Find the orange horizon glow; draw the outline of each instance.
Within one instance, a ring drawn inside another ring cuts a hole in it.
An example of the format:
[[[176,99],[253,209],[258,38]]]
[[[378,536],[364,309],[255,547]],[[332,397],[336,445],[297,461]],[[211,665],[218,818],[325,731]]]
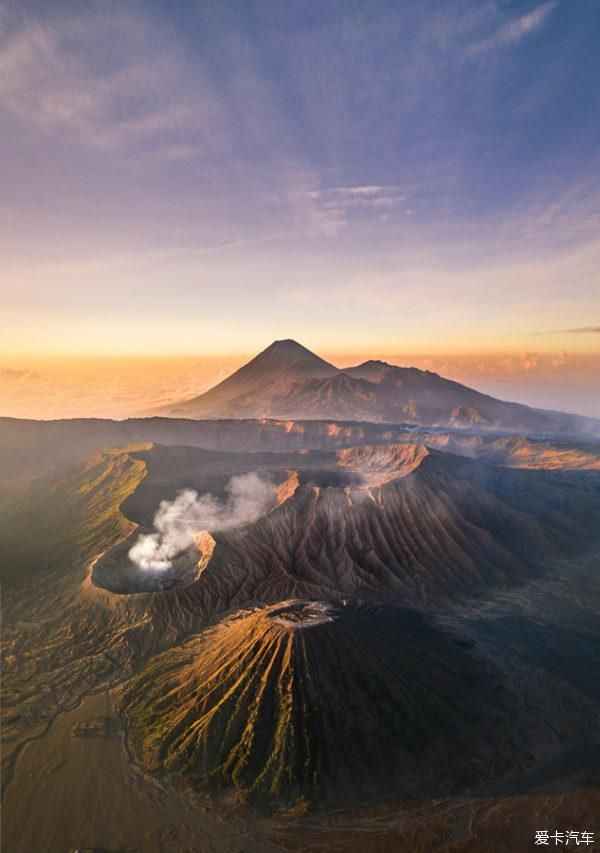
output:
[[[31,363],[40,361],[74,363],[79,361],[104,363],[124,361],[153,361],[216,359],[250,359],[264,350],[275,340],[290,337],[321,357],[334,363],[336,359],[358,359],[357,363],[371,359],[386,360],[390,358],[436,358],[445,357],[494,358],[506,356],[515,356],[530,352],[548,355],[558,354],[565,351],[585,357],[594,357],[600,355],[600,333],[574,334],[557,332],[545,335],[535,334],[509,339],[503,344],[495,340],[485,343],[470,337],[461,347],[451,343],[444,347],[439,340],[430,342],[425,340],[419,345],[404,347],[392,342],[381,342],[371,345],[366,343],[355,347],[342,344],[332,347],[330,341],[322,344],[312,339],[312,335],[299,336],[281,335],[242,346],[217,346],[201,349],[178,349],[160,351],[122,350],[112,347],[105,352],[95,349],[38,350],[30,347],[7,350],[0,349],[0,366],[8,366],[12,363]]]
[[[92,417],[123,418],[147,414],[154,409],[199,395],[228,376],[257,354],[258,350],[243,353],[157,356],[34,356],[0,357],[0,416],[42,419],[70,417]],[[600,418],[600,353],[534,349],[502,352],[401,353],[382,350],[346,352],[314,348],[315,353],[342,369],[374,358],[401,366],[429,370],[494,396],[543,408],[560,409]]]

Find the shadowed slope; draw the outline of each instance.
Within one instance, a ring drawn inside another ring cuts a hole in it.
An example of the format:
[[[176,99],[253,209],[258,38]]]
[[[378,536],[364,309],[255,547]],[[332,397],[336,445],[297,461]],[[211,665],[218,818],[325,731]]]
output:
[[[424,787],[431,791],[445,788],[444,770],[459,761],[464,765],[482,753],[482,736],[495,727],[496,743],[503,737],[503,693],[491,670],[483,674],[469,647],[459,643],[420,614],[411,611],[319,602],[290,601],[223,621],[180,649],[169,651],[150,663],[126,688],[123,703],[143,743],[144,760],[153,768],[164,767],[186,771],[196,783],[215,789],[232,784],[242,798],[260,803],[288,803],[302,797],[318,807],[360,798],[379,790],[384,782],[395,778],[401,786],[426,777]],[[472,776],[472,771],[458,774],[463,783]],[[431,774],[442,774],[432,782]]]

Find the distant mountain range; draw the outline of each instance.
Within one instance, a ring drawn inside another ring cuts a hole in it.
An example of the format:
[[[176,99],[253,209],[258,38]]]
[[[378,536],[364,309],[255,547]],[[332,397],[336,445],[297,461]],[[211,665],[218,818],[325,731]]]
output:
[[[409,424],[544,434],[580,434],[600,435],[600,421],[565,413],[535,409],[521,404],[502,401],[431,372],[409,367],[400,367],[372,360],[350,368],[338,369],[293,340],[281,340],[274,343],[226,379],[202,395],[164,408],[155,414],[198,419],[217,418],[268,418],[296,420],[327,419]]]

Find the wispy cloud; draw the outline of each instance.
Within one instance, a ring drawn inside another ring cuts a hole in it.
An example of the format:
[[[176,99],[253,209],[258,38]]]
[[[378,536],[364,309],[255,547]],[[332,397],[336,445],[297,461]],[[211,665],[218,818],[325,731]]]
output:
[[[194,96],[186,79],[185,63],[166,37],[158,43],[156,32],[143,21],[121,14],[89,14],[55,22],[29,20],[0,39],[0,107],[44,131],[66,132],[93,146],[112,147],[157,142],[169,157],[178,158],[198,151],[188,140],[188,133],[193,132],[206,144],[211,141],[204,129],[218,127],[217,105],[210,92],[202,91],[202,97]]]
[[[385,212],[401,206],[406,200],[407,196],[396,187],[367,184],[301,190],[297,192],[298,199],[308,221],[316,231],[326,236],[336,236],[350,223],[352,217],[377,213],[380,218],[387,216]]]
[[[551,2],[544,3],[530,13],[516,19],[507,24],[498,34],[498,38],[505,43],[512,43],[520,41],[523,37],[533,32],[539,28],[558,4],[558,0],[551,0]]]
[[[352,198],[357,197],[361,198],[365,197],[369,198],[380,195],[384,190],[384,188],[380,186],[370,185],[365,185],[359,186],[340,187],[334,188],[331,192],[339,195]]]
[[[586,326],[584,327],[571,328],[565,329],[554,330],[550,333],[555,334],[563,333],[572,334],[591,334],[600,333],[600,326]]]
[[[472,55],[481,55],[498,48],[514,45],[520,42],[527,36],[532,34],[541,28],[549,16],[558,5],[559,0],[548,0],[529,13],[513,19],[500,25],[493,34],[472,44],[467,51]]]

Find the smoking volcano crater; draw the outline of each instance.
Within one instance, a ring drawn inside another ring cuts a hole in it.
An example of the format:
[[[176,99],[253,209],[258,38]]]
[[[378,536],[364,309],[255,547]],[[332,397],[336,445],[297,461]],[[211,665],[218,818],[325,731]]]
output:
[[[298,480],[293,471],[282,471],[274,482],[268,473],[264,479],[255,472],[245,472],[239,475],[220,474],[221,487],[216,496],[210,490],[200,494],[190,487],[178,489],[174,499],[161,501],[154,515],[153,529],[136,520],[137,528],[127,539],[103,554],[95,563],[92,573],[93,584],[118,594],[129,594],[166,591],[175,588],[188,586],[198,580],[212,555],[215,542],[209,530],[232,529],[246,525],[272,510],[296,488]]]
[[[92,571],[92,583],[110,592],[122,595],[141,593],[155,593],[188,586],[199,578],[211,557],[215,543],[210,533],[204,531],[195,536],[193,543],[171,561],[171,565],[165,568],[153,567],[143,568],[133,563],[129,557],[129,552],[141,533],[138,529],[120,544],[112,548],[97,560]]]
[[[157,657],[123,689],[122,709],[131,720],[133,740],[149,768],[177,770],[196,786],[214,793],[235,791],[240,799],[270,810],[300,801],[315,808],[355,803],[390,789],[390,781],[407,796],[446,794],[498,771],[496,745],[502,743],[504,770],[512,753],[506,710],[510,698],[494,668],[479,659],[471,647],[416,610],[359,604],[291,600],[252,611],[240,611],[186,643]]]

